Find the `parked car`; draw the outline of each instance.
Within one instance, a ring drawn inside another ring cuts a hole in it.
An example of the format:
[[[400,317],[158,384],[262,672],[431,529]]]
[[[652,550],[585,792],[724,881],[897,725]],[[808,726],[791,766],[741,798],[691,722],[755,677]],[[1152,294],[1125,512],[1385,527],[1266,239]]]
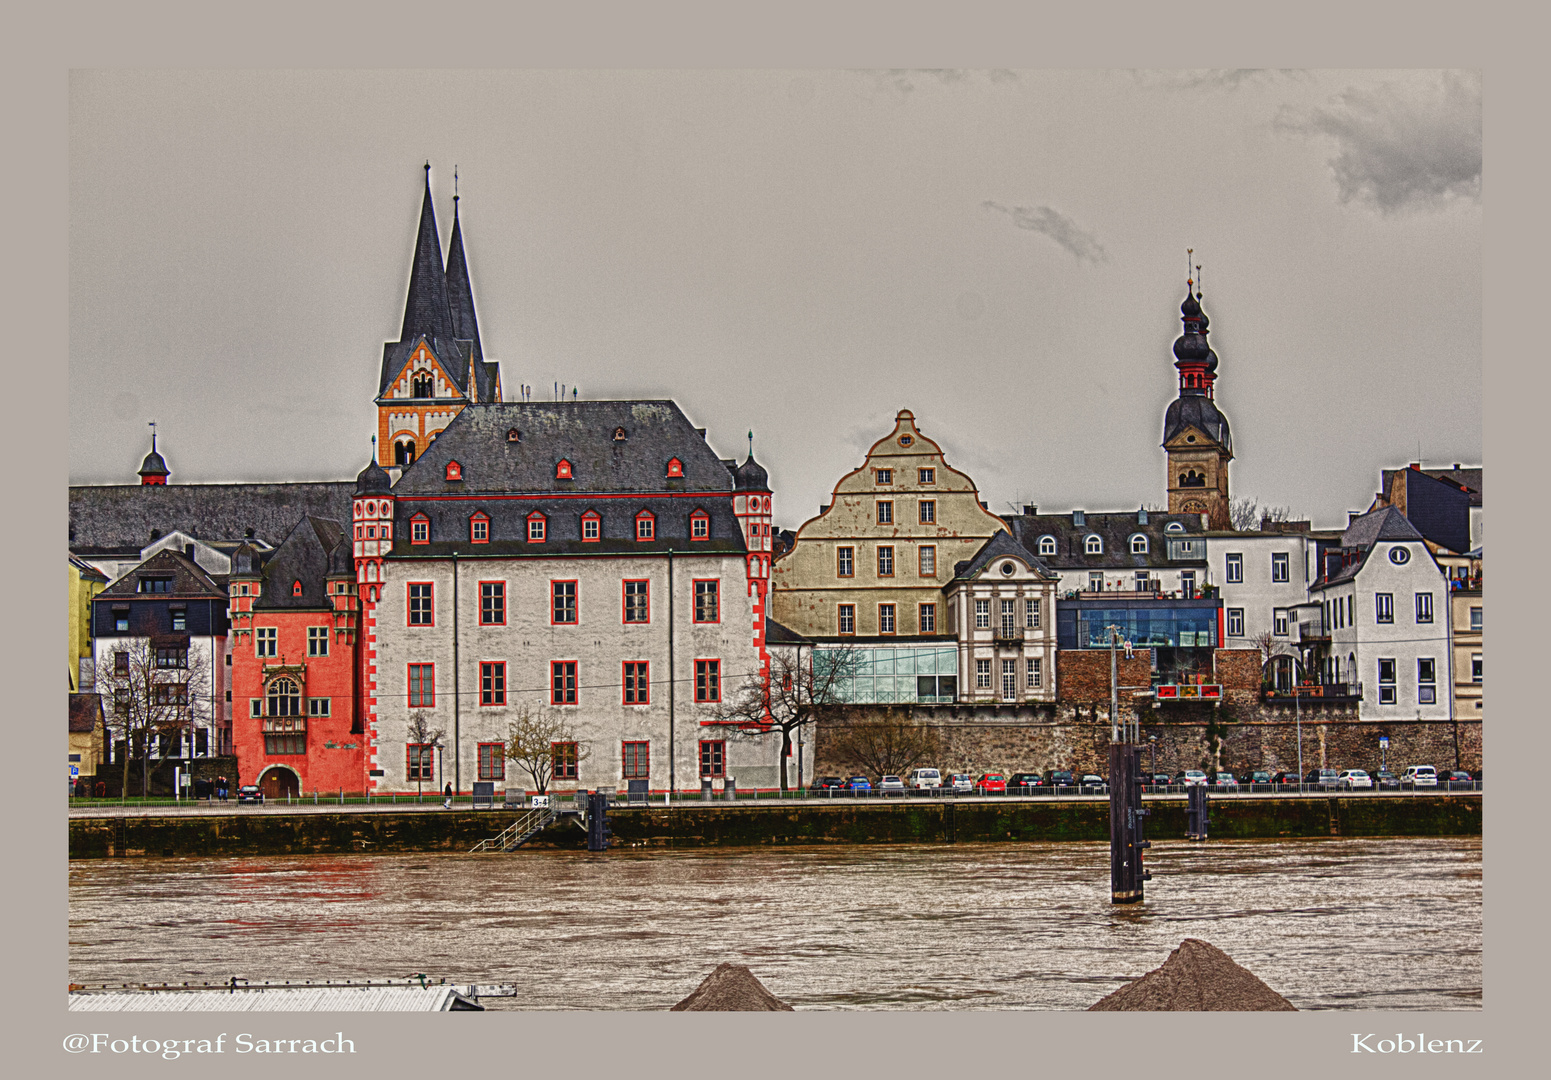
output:
[[[1103,791],[1106,787],[1106,782],[1104,778],[1095,774],[1085,774],[1080,777],[1079,784],[1080,788],[1085,791]]]
[[[869,779],[865,776],[858,775],[850,777],[847,783],[847,789],[853,793],[860,792],[870,792],[872,789]]]
[[[905,785],[901,778],[895,775],[885,775],[881,777],[878,792],[883,796],[894,795],[904,796],[905,792]]]
[[[999,773],[985,773],[975,783],[975,790],[981,794],[1006,793],[1007,785],[1005,776]]]
[[[1300,778],[1297,773],[1283,770],[1274,774],[1272,778],[1272,783],[1276,785],[1281,785],[1296,786],[1300,784]]]
[[[947,786],[953,793],[968,793],[974,791],[975,783],[973,775],[965,773],[954,773],[949,776]]]
[[[1303,780],[1307,786],[1329,789],[1337,787],[1339,783],[1339,774],[1336,770],[1327,768],[1310,770]]]
[[[1273,782],[1270,772],[1258,770],[1244,773],[1239,777],[1240,783],[1252,787],[1255,785],[1268,785]]]
[[[1156,786],[1169,786],[1172,782],[1171,774],[1163,773],[1153,773],[1148,776],[1144,776],[1144,782]]]
[[[1229,772],[1220,772],[1215,774],[1212,780],[1212,786],[1222,789],[1232,788],[1236,790],[1239,786],[1238,779]]]
[[[1409,766],[1402,775],[1400,781],[1402,785],[1414,788],[1431,787],[1437,787],[1437,775],[1435,767],[1428,765],[1421,766]]]
[[[1175,778],[1174,783],[1181,785],[1205,785],[1208,781],[1206,773],[1201,770],[1186,770],[1179,773]]]
[[[1437,777],[1438,782],[1452,785],[1456,784],[1473,785],[1471,775],[1467,772],[1459,770],[1440,772]]]
[[[255,785],[244,785],[239,787],[237,794],[237,803],[247,803],[264,804],[264,795],[261,789]]]
[[[1388,789],[1400,789],[1400,780],[1395,774],[1387,770],[1381,770],[1371,775],[1376,788],[1381,790]]]
[[[837,776],[829,776],[816,779],[810,787],[811,791],[823,792],[843,790],[846,788],[846,781]]]
[[[917,768],[910,773],[906,781],[907,786],[914,791],[934,791],[942,788],[942,779],[939,770],[935,768]]]
[[[1067,770],[1050,770],[1044,775],[1047,786],[1073,786],[1074,782],[1073,772]]]
[[[1012,775],[1007,782],[1007,788],[1012,791],[1021,792],[1025,789],[1043,786],[1043,777],[1037,773],[1018,773]]]
[[[1341,771],[1338,778],[1339,786],[1346,790],[1367,789],[1373,789],[1373,779],[1363,770],[1355,769]]]

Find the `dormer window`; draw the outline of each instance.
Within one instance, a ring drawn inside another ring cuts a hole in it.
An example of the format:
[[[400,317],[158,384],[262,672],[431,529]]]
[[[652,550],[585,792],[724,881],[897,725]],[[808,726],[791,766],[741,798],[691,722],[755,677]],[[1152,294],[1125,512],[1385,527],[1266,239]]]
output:
[[[598,542],[601,537],[601,516],[596,512],[590,510],[583,514],[581,521],[581,537],[584,542]]]
[[[690,517],[690,539],[695,540],[704,540],[709,538],[710,532],[710,517],[704,510],[695,510]]]
[[[1132,554],[1147,554],[1149,550],[1149,545],[1147,537],[1142,534],[1135,534],[1130,539],[1130,549]]]
[[[489,543],[489,531],[490,519],[482,512],[478,512],[470,517],[470,540],[474,543]]]
[[[447,463],[445,475],[447,481],[461,481],[461,464],[454,460]]]
[[[1185,531],[1185,527],[1183,523],[1175,521],[1167,523],[1164,530],[1169,533],[1181,533]]]
[[[669,460],[667,464],[666,475],[670,478],[683,478],[683,467],[681,461],[676,457]]]
[[[427,544],[429,540],[429,517],[422,513],[417,513],[410,519],[411,529],[411,543],[415,545]]]
[[[542,512],[535,511],[527,517],[527,540],[531,543],[541,543],[545,541],[547,536],[547,519]]]
[[[622,427],[615,427],[612,437],[614,441],[625,441],[627,437],[625,429]]]
[[[1098,555],[1103,553],[1103,542],[1101,537],[1096,534],[1089,534],[1085,540],[1085,553],[1089,555]]]
[[[1057,554],[1057,544],[1055,538],[1049,535],[1044,535],[1039,538],[1038,545],[1038,553],[1042,556],[1053,556]]]
[[[519,430],[515,428],[510,428],[506,434],[506,441],[510,443],[516,443],[520,442],[520,434]]]
[[[303,596],[303,586],[301,580],[296,580],[293,582],[292,595],[298,597]]]
[[[655,516],[649,511],[643,510],[635,518],[636,541],[652,541],[655,537]]]
[[[572,480],[573,476],[572,467],[568,460],[562,459],[556,466],[555,478],[558,480]]]
[[[137,591],[141,593],[171,593],[173,579],[169,577],[140,577],[137,583]]]

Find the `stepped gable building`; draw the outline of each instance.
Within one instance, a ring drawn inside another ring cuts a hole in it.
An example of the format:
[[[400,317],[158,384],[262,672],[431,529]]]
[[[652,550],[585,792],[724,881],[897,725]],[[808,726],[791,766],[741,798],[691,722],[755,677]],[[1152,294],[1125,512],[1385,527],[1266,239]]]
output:
[[[1170,514],[1205,514],[1209,529],[1231,529],[1228,466],[1233,457],[1230,425],[1213,400],[1219,360],[1207,341],[1209,320],[1199,305],[1200,293],[1192,293],[1193,282],[1187,282],[1187,295],[1180,309],[1184,330],[1173,346],[1179,378],[1179,397],[1167,407],[1162,444],[1167,453],[1166,487]]]
[[[454,221],[448,254],[444,262],[429,183],[430,164],[426,164],[423,200],[399,341],[384,344],[376,403],[378,411],[378,463],[386,467],[410,464],[467,404],[501,401],[499,364],[484,360],[458,209],[458,196],[454,196]]]
[[[502,758],[509,725],[522,711],[549,713],[575,732],[555,748],[555,785],[611,788],[644,781],[651,790],[698,789],[701,780],[734,777],[745,787],[772,787],[779,771],[780,735],[729,738],[714,720],[730,683],[766,673],[765,608],[769,570],[771,498],[765,472],[751,457],[740,466],[720,459],[672,401],[469,404],[390,486],[386,472],[375,464],[359,477],[352,528],[363,627],[364,703],[371,791],[411,791],[431,780],[467,791],[476,780],[517,787],[532,783]],[[416,732],[443,731],[441,750]]]
[[[244,544],[234,554],[228,589],[231,610],[233,731],[241,783],[259,785],[269,799],[311,791],[365,791],[365,745],[358,690],[360,661],[357,594],[351,537],[344,524],[323,518],[303,517],[275,550],[266,552]]]

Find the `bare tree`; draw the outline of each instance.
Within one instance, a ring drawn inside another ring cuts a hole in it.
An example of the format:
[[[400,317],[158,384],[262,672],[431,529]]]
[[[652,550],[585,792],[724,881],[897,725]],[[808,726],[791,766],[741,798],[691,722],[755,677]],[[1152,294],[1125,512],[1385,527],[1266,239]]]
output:
[[[96,676],[98,687],[111,688],[111,702],[103,717],[110,744],[121,736],[126,749],[121,764],[121,803],[127,799],[127,779],[131,762],[140,760],[142,795],[149,795],[149,776],[166,762],[200,723],[209,719],[210,705],[197,691],[210,683],[210,667],[204,653],[190,649],[187,643],[160,645],[145,637],[116,642],[111,651],[98,658]]]
[[[844,707],[844,693],[859,668],[861,656],[854,646],[815,651],[811,646],[772,650],[769,678],[757,672],[747,677],[725,697],[715,713],[720,722],[734,726],[741,735],[756,736],[779,731],[782,737],[780,760],[780,790],[789,790],[788,759],[795,733]]]
[[[915,722],[903,711],[890,708],[867,714],[854,713],[835,728],[835,742],[832,753],[861,771],[877,775],[901,775],[919,762],[937,753],[939,741],[936,729]]]
[[[556,744],[564,744],[575,750],[568,763],[578,766],[590,756],[590,749],[577,735],[567,716],[546,711],[535,711],[531,705],[523,704],[509,725],[505,753],[508,762],[514,763],[529,775],[539,793],[544,793],[554,776]]]
[[[411,745],[418,745],[431,748],[433,764],[435,759],[435,753],[442,748],[445,735],[444,729],[432,726],[424,714],[416,713],[406,727],[406,742]],[[422,756],[416,763],[415,776],[417,783],[417,799],[423,792],[423,782],[427,769],[425,761]]]
[[[1291,509],[1286,506],[1280,506],[1261,508],[1255,498],[1251,497],[1230,498],[1229,515],[1232,528],[1239,531],[1254,531],[1262,528],[1266,522],[1277,523],[1291,520]]]

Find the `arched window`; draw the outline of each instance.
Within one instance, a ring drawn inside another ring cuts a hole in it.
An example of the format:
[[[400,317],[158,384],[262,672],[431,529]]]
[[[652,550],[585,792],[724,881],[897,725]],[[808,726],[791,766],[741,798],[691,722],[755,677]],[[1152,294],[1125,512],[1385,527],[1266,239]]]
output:
[[[1039,538],[1038,545],[1038,553],[1042,556],[1057,554],[1057,546],[1055,538],[1049,535],[1044,535]]]
[[[1186,530],[1182,522],[1175,521],[1168,523],[1165,527],[1165,531],[1169,533],[1181,533]]]
[[[1130,550],[1132,554],[1146,554],[1149,550],[1149,545],[1148,538],[1143,534],[1134,534],[1130,539]]]
[[[1179,481],[1181,487],[1206,487],[1206,479],[1204,474],[1199,473],[1192,469],[1186,473],[1181,475]]]
[[[1089,534],[1085,540],[1085,553],[1091,555],[1103,554],[1103,542],[1101,537],[1096,534]]]
[[[298,685],[290,678],[282,677],[271,680],[268,688],[266,716],[273,717],[298,716],[302,715],[300,692]]]
[[[431,398],[435,396],[434,378],[428,373],[422,373],[415,376],[412,381],[412,398]]]
[[[407,466],[413,462],[415,455],[415,442],[408,440],[396,442],[394,449],[394,460],[396,465]]]
[[[652,541],[655,537],[655,516],[649,511],[643,510],[635,517],[636,537],[637,541]]]

